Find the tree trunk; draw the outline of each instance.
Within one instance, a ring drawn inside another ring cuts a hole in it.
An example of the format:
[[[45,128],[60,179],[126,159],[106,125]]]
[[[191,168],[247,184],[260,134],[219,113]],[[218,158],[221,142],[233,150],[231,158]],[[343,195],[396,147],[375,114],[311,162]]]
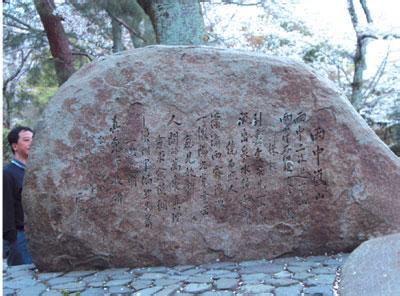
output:
[[[355,109],[358,111],[361,109],[363,102],[364,98],[363,93],[363,85],[364,87],[363,75],[366,68],[366,64],[365,60],[367,49],[367,40],[360,35],[357,39],[357,45],[356,52],[354,58],[354,72],[352,86],[352,91],[350,100]]]
[[[139,2],[151,19],[156,33],[157,43],[161,44],[172,45],[204,44],[206,37],[203,18],[199,1],[175,0],[151,0],[147,1],[143,0],[139,0]]]
[[[35,6],[47,35],[51,53],[53,57],[58,81],[61,86],[75,71],[73,64],[73,57],[70,49],[68,40],[61,21],[61,17],[53,14],[55,7],[54,0],[35,0]]]
[[[120,23],[113,18],[111,16],[112,22],[112,28],[113,46],[113,52],[115,53],[124,50],[124,47],[122,41],[122,29]]]

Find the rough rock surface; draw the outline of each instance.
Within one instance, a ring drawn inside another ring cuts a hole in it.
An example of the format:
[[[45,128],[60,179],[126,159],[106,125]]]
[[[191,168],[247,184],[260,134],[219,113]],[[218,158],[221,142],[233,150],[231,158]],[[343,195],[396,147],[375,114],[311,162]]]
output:
[[[342,270],[340,285],[340,295],[345,296],[372,295],[370,296],[385,295],[400,295],[400,233],[369,240],[365,242],[354,251],[350,255]]]
[[[154,46],[121,53],[87,65],[71,77],[53,97],[37,130],[28,165],[23,196],[27,219],[27,235],[35,264],[42,270],[123,266],[129,267],[204,263],[216,260],[244,260],[292,255],[307,255],[351,250],[372,235],[388,234],[400,230],[400,161],[379,139],[347,102],[323,79],[301,64],[262,55],[202,47],[172,47]]]

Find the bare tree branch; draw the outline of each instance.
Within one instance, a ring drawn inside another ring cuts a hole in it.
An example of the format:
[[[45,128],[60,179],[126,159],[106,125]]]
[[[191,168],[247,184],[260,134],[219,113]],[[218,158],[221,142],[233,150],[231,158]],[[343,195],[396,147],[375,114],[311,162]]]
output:
[[[353,0],[349,0],[347,1],[348,5],[348,9],[351,19],[353,27],[357,33],[358,22],[358,19],[356,14],[354,5]]]
[[[369,84],[368,87],[366,87],[363,93],[364,101],[365,102],[367,98],[371,95],[373,91],[376,87],[383,75],[386,67],[389,55],[389,49],[386,54],[376,72],[373,78]]]
[[[91,61],[93,60],[93,56],[90,55],[90,54],[83,52],[72,52],[72,55],[79,56],[84,56],[88,58],[90,62]]]
[[[123,26],[129,31],[129,33],[134,35],[138,38],[145,42],[146,42],[135,29],[130,26],[122,19],[116,16],[108,10],[106,10],[110,17]]]
[[[25,64],[25,63],[32,52],[34,50],[32,49],[31,48],[25,56],[22,50],[20,51],[21,53],[21,62],[16,71],[12,74],[8,78],[4,80],[3,85],[3,94],[4,94],[7,88],[8,84],[18,76],[21,72]]]
[[[366,3],[366,0],[360,0],[360,3],[364,12],[366,19],[368,23],[372,23],[373,21],[369,10]]]
[[[6,12],[3,12],[3,16],[6,18],[8,18],[23,26],[23,27],[18,26],[11,24],[9,24],[20,29],[27,30],[31,32],[41,33],[43,34],[46,32],[43,30],[39,30],[41,29],[34,28],[28,24],[24,22],[20,19]]]

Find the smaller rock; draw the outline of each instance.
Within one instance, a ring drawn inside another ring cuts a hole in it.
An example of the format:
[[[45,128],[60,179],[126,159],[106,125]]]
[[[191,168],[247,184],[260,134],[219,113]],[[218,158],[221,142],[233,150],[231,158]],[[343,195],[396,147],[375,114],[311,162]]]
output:
[[[374,239],[365,242],[353,251],[342,268],[341,279],[339,286],[340,295],[346,296],[365,295],[400,295],[400,233],[395,234]]]

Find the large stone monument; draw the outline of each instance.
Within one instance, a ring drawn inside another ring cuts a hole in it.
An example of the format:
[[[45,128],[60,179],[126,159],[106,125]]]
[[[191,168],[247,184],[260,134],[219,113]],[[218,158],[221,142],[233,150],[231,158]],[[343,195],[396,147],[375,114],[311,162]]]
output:
[[[231,261],[292,255],[320,254],[326,252],[349,251],[368,238],[400,230],[400,161],[378,138],[349,104],[327,82],[302,64],[257,54],[202,47],[176,47],[154,46],[120,53],[86,65],[69,79],[52,99],[37,130],[30,157],[23,195],[27,218],[26,230],[32,255],[39,270],[51,270],[125,266],[129,267],[204,263],[218,259]]]

